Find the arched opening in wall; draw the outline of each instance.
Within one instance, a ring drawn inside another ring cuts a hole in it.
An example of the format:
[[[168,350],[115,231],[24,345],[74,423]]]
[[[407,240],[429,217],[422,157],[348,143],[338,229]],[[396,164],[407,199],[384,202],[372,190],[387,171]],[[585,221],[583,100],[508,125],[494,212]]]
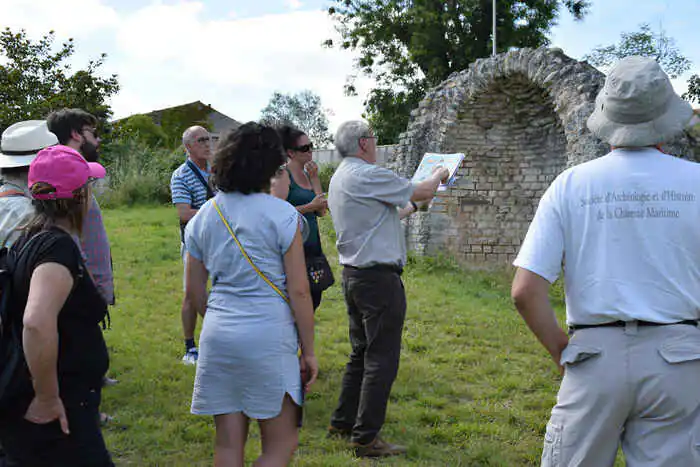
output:
[[[566,166],[567,140],[559,118],[555,111],[548,91],[532,83],[524,76],[512,76],[505,79],[494,80],[487,90],[465,102],[459,112],[458,121],[446,134],[444,152],[463,152],[465,156],[456,186],[441,197],[455,224],[457,235],[445,239],[448,250],[466,264],[491,263],[505,263],[514,257],[532,219],[540,197],[551,182]]]

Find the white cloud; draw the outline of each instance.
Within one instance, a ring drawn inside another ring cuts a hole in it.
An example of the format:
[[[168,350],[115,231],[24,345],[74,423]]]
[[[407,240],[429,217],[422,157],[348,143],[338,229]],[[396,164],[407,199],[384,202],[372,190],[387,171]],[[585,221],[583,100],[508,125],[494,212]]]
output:
[[[300,0],[286,0],[286,3],[288,7],[295,10],[300,8],[304,5],[303,4]]]
[[[353,72],[353,56],[347,52],[323,47],[321,42],[337,34],[328,15],[321,11],[301,11],[243,19],[227,18],[206,21],[199,18],[203,10],[203,4],[194,2],[183,2],[176,5],[155,5],[143,8],[121,21],[116,35],[119,54],[121,59],[119,72],[123,90],[114,100],[115,115],[123,116],[135,111],[142,111],[174,105],[198,99],[239,120],[255,119],[274,91],[293,92],[310,89],[320,95],[325,106],[333,110],[330,120],[333,127],[348,118],[358,118],[362,111],[362,97],[369,89],[370,80],[362,79],[358,81],[360,97],[343,96],[343,86],[347,76]]]
[[[256,119],[274,91],[289,93],[310,89],[321,96],[324,106],[332,110],[331,129],[344,120],[359,117],[363,110],[362,101],[372,82],[365,78],[358,79],[359,97],[344,97],[343,86],[347,76],[353,73],[353,55],[346,51],[324,48],[321,42],[337,35],[330,17],[323,11],[293,11],[283,14],[238,19],[234,13],[215,19],[204,19],[205,2],[183,0],[172,5],[156,1],[134,11],[119,13],[99,0],[0,0],[0,16],[4,24],[15,29],[23,27],[35,38],[54,28],[59,39],[76,37],[76,55],[73,62],[82,65],[102,51],[108,54],[104,74],[118,73],[121,87],[119,94],[112,99],[114,115],[119,117],[200,100],[238,120]],[[288,0],[288,6],[293,9],[302,6],[301,0]]]
[[[30,37],[37,37],[54,30],[59,38],[65,39],[69,37],[82,38],[116,25],[119,19],[116,11],[99,0],[31,0],[1,0],[0,5],[0,15],[3,27],[9,27],[14,30],[21,28],[26,29]]]

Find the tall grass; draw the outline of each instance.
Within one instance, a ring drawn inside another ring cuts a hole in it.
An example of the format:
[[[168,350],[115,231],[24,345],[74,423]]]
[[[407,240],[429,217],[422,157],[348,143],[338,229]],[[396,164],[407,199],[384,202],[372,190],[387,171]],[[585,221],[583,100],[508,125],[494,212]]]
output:
[[[326,438],[326,428],[336,404],[349,349],[347,313],[340,283],[328,289],[315,316],[316,349],[321,368],[320,377],[308,396],[299,449],[292,465],[298,467],[525,467],[539,465],[545,430],[560,378],[551,360],[514,310],[509,293],[512,271],[463,271],[448,259],[412,257],[403,274],[408,306],[403,335],[401,365],[392,392],[383,434],[389,440],[410,446],[408,455],[377,461],[355,458],[347,442]],[[110,375],[121,382],[103,392],[103,410],[117,418],[105,427],[106,440],[118,466],[205,466],[213,464],[214,430],[212,417],[192,416],[189,411],[195,370],[180,363],[183,349],[179,313],[182,297],[182,266],[180,258],[177,213],[173,207],[138,207],[103,211],[112,244],[118,297],[112,312],[112,328],[105,333],[111,354]],[[341,275],[335,250],[332,220],[326,216],[319,221],[324,249],[338,279]],[[260,432],[253,423],[246,453],[247,466],[260,454]],[[560,319],[564,317],[564,305],[554,294],[554,305]]]
[[[330,180],[338,166],[338,163],[324,163],[319,165],[319,178],[324,192],[328,192]]]
[[[167,204],[171,201],[170,186],[170,179],[173,171],[184,162],[184,151],[178,150],[152,148],[135,139],[124,139],[110,142],[103,152],[102,161],[106,167],[108,176],[107,187],[100,195],[100,204],[106,207],[161,204]]]
[[[154,148],[145,143],[139,138],[122,138],[110,142],[104,146],[101,160],[107,170],[107,180],[98,191],[101,206],[111,208],[139,205],[159,205],[171,203],[170,182],[173,171],[185,161],[185,155],[183,149]],[[320,164],[319,175],[324,192],[328,192],[328,184],[338,164]]]

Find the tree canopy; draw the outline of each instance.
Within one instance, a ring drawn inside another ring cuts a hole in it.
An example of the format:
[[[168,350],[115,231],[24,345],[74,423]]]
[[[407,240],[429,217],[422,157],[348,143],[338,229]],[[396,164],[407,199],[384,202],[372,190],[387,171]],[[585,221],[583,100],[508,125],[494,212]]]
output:
[[[276,126],[287,124],[292,125],[303,131],[316,146],[322,146],[331,141],[332,137],[328,129],[328,119],[319,96],[311,91],[307,90],[294,94],[283,94],[275,91],[267,106],[261,111],[260,123]]]
[[[365,116],[372,124],[381,144],[396,143],[399,134],[407,127],[410,111],[417,106],[428,88],[438,84],[454,72],[464,70],[473,60],[491,55],[492,0],[334,0],[329,12],[341,37],[340,43],[325,41],[327,46],[353,50],[360,53],[355,65],[358,72],[374,78],[378,86],[370,92],[365,102]],[[567,10],[577,19],[583,19],[590,5],[588,0],[497,0],[497,51],[502,52],[515,47],[538,47],[549,43],[547,33],[555,23],[562,10]],[[350,76],[346,86],[346,93],[355,94],[354,80],[357,76]]]
[[[652,30],[649,24],[641,24],[637,32],[622,32],[620,41],[616,44],[597,47],[583,58],[593,65],[605,69],[609,67],[619,60],[625,57],[636,55],[654,58],[671,78],[676,78],[690,69],[691,61],[682,55],[673,38],[669,37],[663,30],[657,32]]]
[[[98,73],[106,58],[106,54],[101,54],[98,59],[90,60],[86,66],[73,72],[66,62],[75,52],[75,45],[72,38],[62,44],[58,49],[54,50],[55,33],[51,31],[36,42],[29,39],[25,30],[14,32],[7,27],[0,35],[0,57],[4,59],[0,63],[0,132],[12,124],[24,120],[45,118],[51,111],[66,107],[83,109],[95,115],[104,122],[111,116],[111,109],[107,101],[110,97],[118,92],[119,86],[116,74],[105,78]]]
[[[627,56],[638,55],[654,58],[669,76],[674,79],[679,77],[690,69],[692,62],[683,55],[672,37],[668,36],[663,30],[655,31],[647,24],[643,23],[639,27],[639,31],[622,33],[620,41],[616,44],[596,47],[592,52],[584,57],[593,65],[605,70],[615,62]],[[693,74],[688,81],[688,90],[682,97],[692,102],[700,103],[700,76]]]

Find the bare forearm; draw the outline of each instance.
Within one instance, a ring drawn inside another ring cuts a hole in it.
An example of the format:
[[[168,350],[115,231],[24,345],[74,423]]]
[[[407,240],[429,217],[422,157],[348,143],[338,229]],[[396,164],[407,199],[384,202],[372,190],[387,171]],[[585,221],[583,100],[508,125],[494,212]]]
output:
[[[403,219],[417,211],[413,208],[413,204],[409,203],[409,204],[399,210],[399,219]]]
[[[32,377],[34,389],[37,398],[44,399],[54,398],[59,396],[59,391],[57,375],[58,335],[56,325],[46,324],[39,326],[29,326],[25,325],[23,332],[23,343],[25,356],[28,367]]]
[[[316,210],[316,207],[311,203],[308,204],[296,206],[297,211],[301,214],[305,214],[313,212]]]
[[[521,300],[516,300],[516,308],[530,329],[540,342],[550,354],[558,365],[562,350],[568,345],[568,336],[559,325],[554,311],[549,301],[548,297],[533,297],[533,298]]]
[[[320,178],[318,176],[310,178],[311,185],[313,190],[316,195],[319,195],[323,193],[322,184],[321,186]]]
[[[185,206],[183,202],[182,204],[178,205],[178,215],[182,224],[186,224],[188,222],[197,214],[198,210],[193,208],[189,206]]]
[[[440,180],[439,176],[435,175],[430,178],[419,183],[415,186],[414,191],[411,197],[411,201],[417,202],[421,202],[428,201],[434,197],[437,190],[440,184]]]
[[[290,304],[297,326],[302,352],[308,355],[314,355],[314,324],[313,307],[311,297],[309,291],[300,291],[291,294],[290,299]]]

